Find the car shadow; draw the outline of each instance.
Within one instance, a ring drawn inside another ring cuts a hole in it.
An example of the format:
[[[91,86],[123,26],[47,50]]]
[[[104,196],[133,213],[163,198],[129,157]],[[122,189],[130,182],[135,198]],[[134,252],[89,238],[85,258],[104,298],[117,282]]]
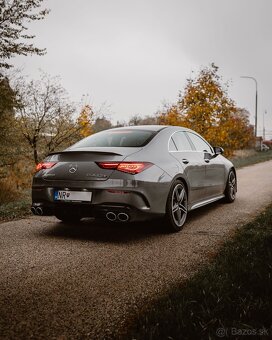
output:
[[[46,237],[80,240],[90,241],[100,243],[112,243],[119,244],[132,242],[134,243],[148,238],[166,235],[170,234],[163,219],[158,219],[140,222],[122,223],[112,223],[104,220],[84,219],[81,222],[66,224],[62,222],[57,222],[44,230],[43,229],[42,235]],[[197,209],[189,213],[183,230],[186,232],[186,225],[208,214],[223,205],[221,201],[216,202]]]
[[[65,224],[61,222],[57,222],[42,232],[43,236],[49,237],[90,241],[102,243],[114,243],[118,244],[139,241],[143,239],[160,235],[167,234],[167,229],[162,220],[156,220],[140,222],[122,223],[111,223],[102,220],[84,219],[78,223]]]

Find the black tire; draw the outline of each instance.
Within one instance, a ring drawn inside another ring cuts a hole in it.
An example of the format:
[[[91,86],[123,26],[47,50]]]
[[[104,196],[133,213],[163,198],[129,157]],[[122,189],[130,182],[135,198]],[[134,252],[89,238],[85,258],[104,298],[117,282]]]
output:
[[[237,181],[236,176],[234,170],[230,170],[227,181],[226,186],[225,193],[225,201],[228,203],[233,203],[236,197],[237,187]]]
[[[175,180],[171,186],[167,200],[166,207],[166,213],[165,217],[167,225],[169,231],[174,232],[179,232],[182,228],[186,220],[187,216],[188,203],[187,200],[187,193],[186,188],[183,182],[179,180]]]
[[[56,211],[55,213],[55,217],[66,224],[71,224],[77,222],[79,222],[81,220],[81,216],[77,213],[76,212],[74,213],[63,211]]]

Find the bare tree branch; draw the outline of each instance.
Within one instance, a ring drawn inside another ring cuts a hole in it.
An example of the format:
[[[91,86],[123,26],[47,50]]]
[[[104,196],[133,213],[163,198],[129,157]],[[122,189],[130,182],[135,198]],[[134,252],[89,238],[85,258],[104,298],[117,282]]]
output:
[[[33,157],[36,164],[49,152],[53,151],[58,147],[64,147],[74,142],[78,136],[79,128],[73,118],[75,112],[75,108],[68,100],[66,92],[59,83],[59,79],[47,75],[42,73],[39,80],[35,81],[21,83],[19,91],[20,101],[23,105],[16,111],[22,134],[33,150]]]

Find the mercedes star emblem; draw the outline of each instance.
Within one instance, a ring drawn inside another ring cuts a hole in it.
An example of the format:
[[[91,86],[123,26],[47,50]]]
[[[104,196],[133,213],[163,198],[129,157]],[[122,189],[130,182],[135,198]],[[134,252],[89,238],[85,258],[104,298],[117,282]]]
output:
[[[77,171],[77,164],[70,164],[69,168],[69,172],[73,174],[74,173]]]

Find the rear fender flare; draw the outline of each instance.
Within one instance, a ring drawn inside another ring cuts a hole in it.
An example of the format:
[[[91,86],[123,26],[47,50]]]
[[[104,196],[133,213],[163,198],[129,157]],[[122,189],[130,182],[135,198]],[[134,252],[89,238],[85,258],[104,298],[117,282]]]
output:
[[[188,182],[184,177],[182,174],[177,174],[173,179],[170,184],[170,189],[172,185],[176,180],[178,180],[182,181],[185,186],[187,194],[188,202],[189,204],[190,196],[189,198],[190,194],[190,186]]]

